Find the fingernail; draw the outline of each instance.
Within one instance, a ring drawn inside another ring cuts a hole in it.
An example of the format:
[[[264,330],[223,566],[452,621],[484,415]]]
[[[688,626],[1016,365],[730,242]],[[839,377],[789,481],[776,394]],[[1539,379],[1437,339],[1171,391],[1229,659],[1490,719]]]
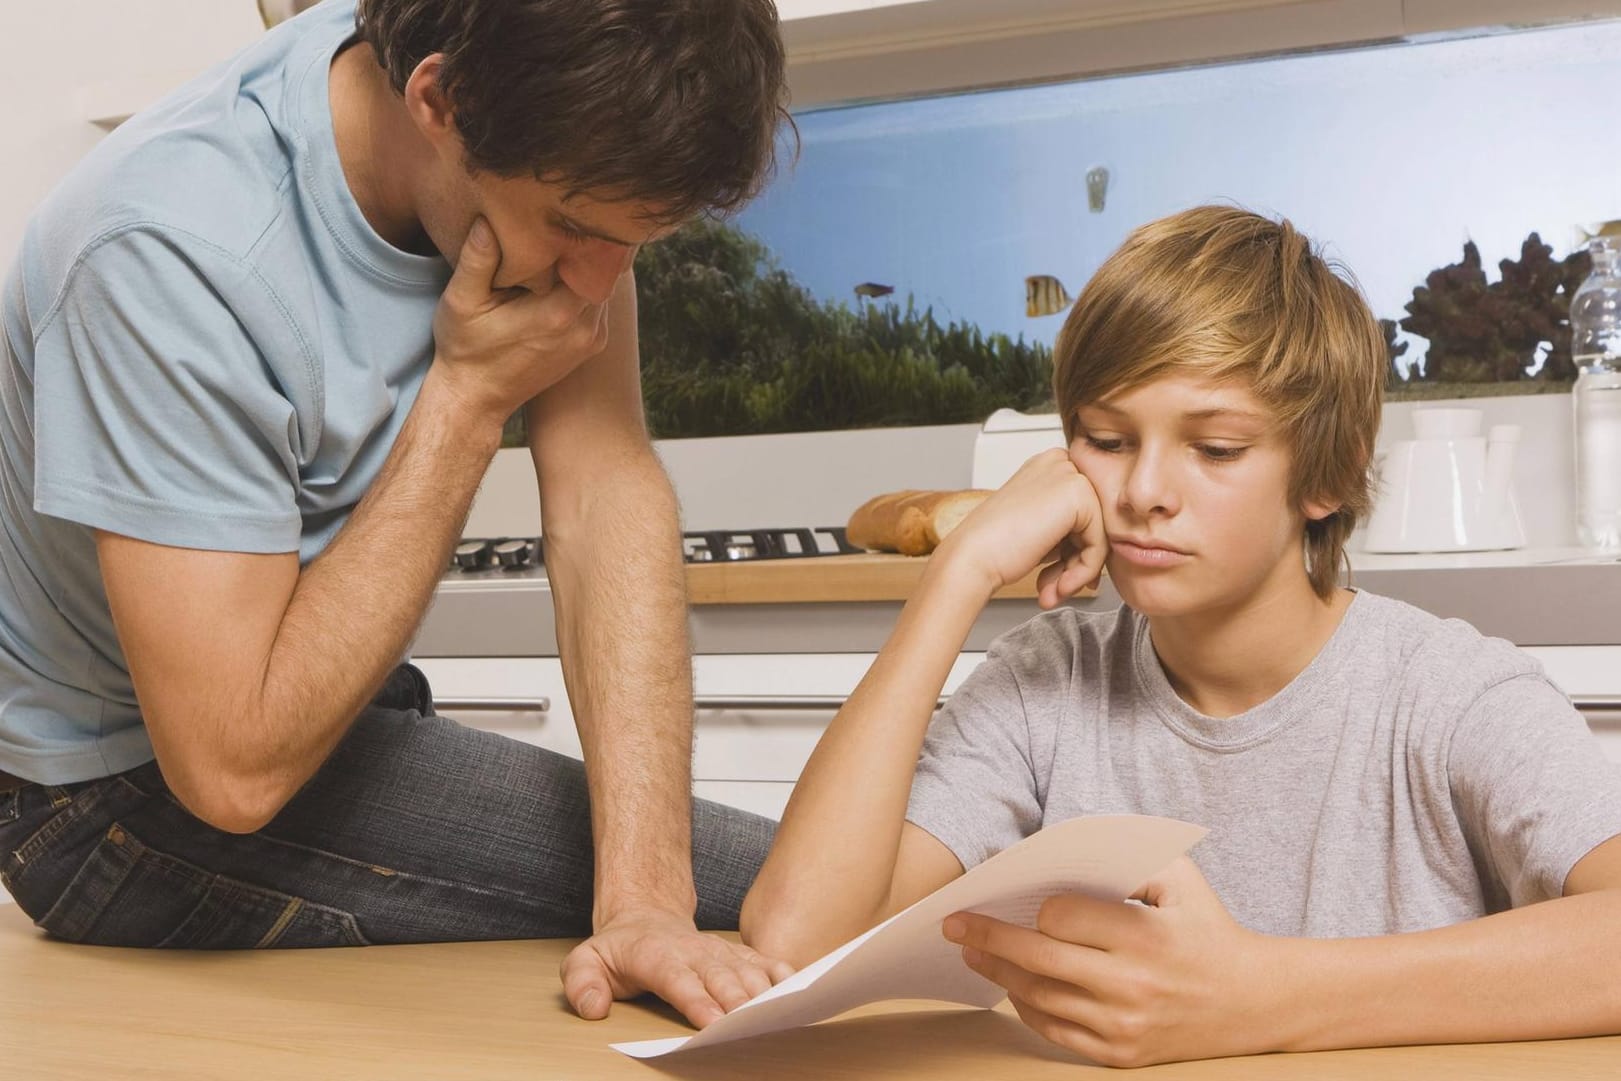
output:
[[[595,1013],[599,999],[599,993],[595,991],[588,991],[581,997],[579,1005],[579,1011],[581,1015],[589,1017]]]
[[[958,917],[953,916],[944,920],[942,927],[944,936],[949,940],[958,941],[966,934],[967,927],[965,921]]]
[[[962,953],[964,961],[971,966],[978,966],[984,956],[980,951],[972,947],[964,947]]]
[[[480,217],[474,221],[469,233],[469,239],[474,247],[483,248],[488,247],[492,239],[492,232],[484,218]]]

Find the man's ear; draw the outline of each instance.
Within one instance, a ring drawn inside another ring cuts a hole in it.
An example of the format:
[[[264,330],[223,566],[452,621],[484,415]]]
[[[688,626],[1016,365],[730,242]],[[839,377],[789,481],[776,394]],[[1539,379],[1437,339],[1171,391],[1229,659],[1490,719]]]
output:
[[[408,113],[422,134],[437,146],[449,139],[460,140],[454,121],[454,110],[442,87],[443,53],[434,53],[423,59],[411,74],[404,89],[403,98]]]

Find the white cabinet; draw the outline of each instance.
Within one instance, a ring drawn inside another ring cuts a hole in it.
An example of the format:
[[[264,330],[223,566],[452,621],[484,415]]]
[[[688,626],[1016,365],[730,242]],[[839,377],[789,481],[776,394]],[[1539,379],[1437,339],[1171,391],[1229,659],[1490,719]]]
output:
[[[779,818],[793,785],[839,703],[853,690],[874,658],[871,653],[771,655],[703,655],[695,658],[694,789],[696,795]],[[426,672],[441,703],[456,699],[519,702],[549,699],[549,708],[440,710],[462,722],[579,758],[581,750],[557,658],[490,659],[424,658],[415,662]],[[1551,678],[1580,704],[1621,703],[1621,646],[1531,647]],[[1608,756],[1621,763],[1621,709],[1583,709]],[[983,653],[965,653],[958,659],[945,688],[949,695],[984,658]]]
[[[1621,763],[1621,645],[1608,646],[1563,646],[1529,647],[1525,651],[1537,658],[1555,684],[1569,694],[1583,713],[1606,753],[1613,760]]]
[[[442,713],[470,726],[494,732],[579,758],[581,749],[564,685],[560,661],[556,658],[417,658],[412,661],[427,675]],[[447,705],[453,700],[484,703],[493,701],[525,704],[509,709],[472,708],[460,709]],[[547,708],[538,708],[543,699]]]
[[[797,654],[793,655],[702,655],[695,658],[694,789],[696,795],[778,818],[804,764],[843,699],[852,691],[874,659],[872,654]],[[554,658],[419,658],[414,661],[427,674],[438,701],[531,702],[547,698],[550,708],[466,709],[442,706],[439,712],[465,723],[579,758],[581,751],[558,660]],[[949,694],[983,659],[983,653],[964,653],[953,668],[945,689]]]

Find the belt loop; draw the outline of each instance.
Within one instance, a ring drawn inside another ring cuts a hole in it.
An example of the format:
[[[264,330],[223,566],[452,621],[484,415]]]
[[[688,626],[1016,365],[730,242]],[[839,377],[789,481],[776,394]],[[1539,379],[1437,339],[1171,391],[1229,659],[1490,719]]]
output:
[[[432,689],[425,673],[419,668],[413,664],[407,663],[405,667],[411,672],[416,687],[418,712],[427,717],[435,716]]]

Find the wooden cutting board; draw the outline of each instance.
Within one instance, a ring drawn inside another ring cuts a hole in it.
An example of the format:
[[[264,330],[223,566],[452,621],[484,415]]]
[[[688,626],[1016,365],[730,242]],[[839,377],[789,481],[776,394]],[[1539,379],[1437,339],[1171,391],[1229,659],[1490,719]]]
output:
[[[863,553],[837,556],[688,564],[686,570],[689,599],[693,605],[840,602],[896,602],[908,599],[921,579],[929,558],[882,553]],[[998,598],[1035,598],[1035,572],[997,593]]]

